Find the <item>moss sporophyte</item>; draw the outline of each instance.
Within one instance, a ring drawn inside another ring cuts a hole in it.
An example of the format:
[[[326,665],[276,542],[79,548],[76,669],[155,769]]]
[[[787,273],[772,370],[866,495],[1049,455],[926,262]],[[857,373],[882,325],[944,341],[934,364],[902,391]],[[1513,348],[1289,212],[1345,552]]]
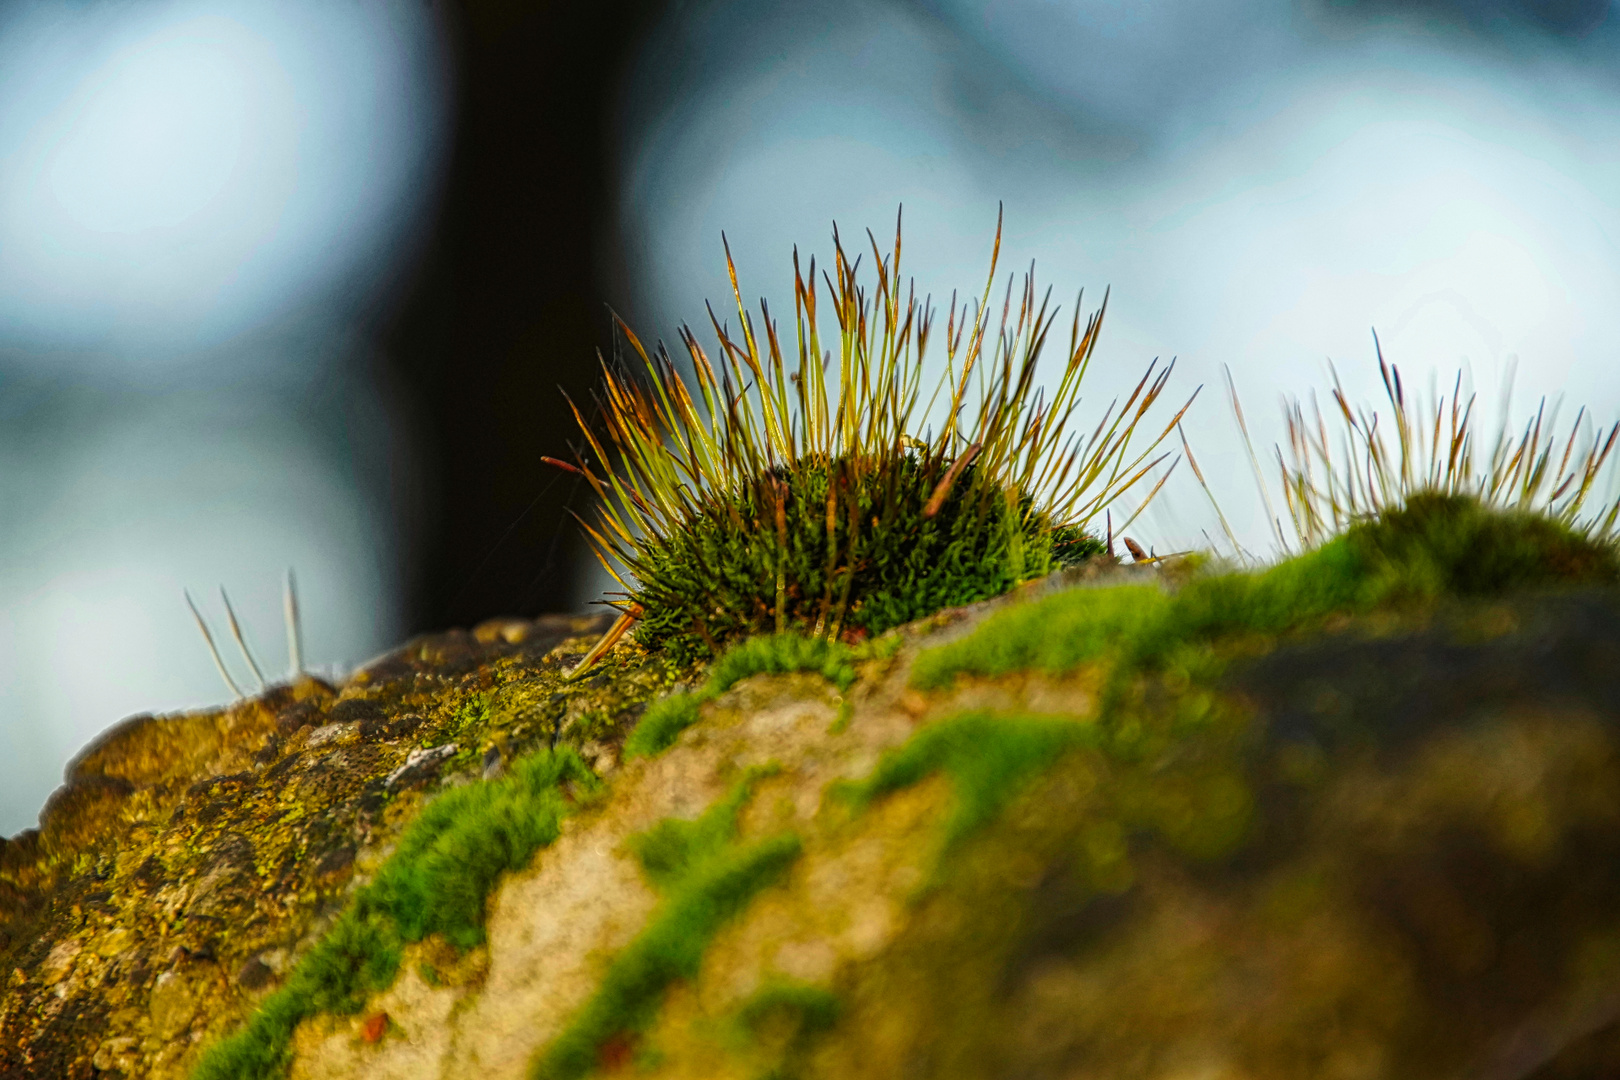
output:
[[[1131,440],[1162,394],[1173,367],[1150,367],[1122,406],[1115,400],[1085,436],[1068,433],[1108,301],[1081,326],[1077,299],[1064,366],[1049,397],[1037,384],[1037,364],[1058,314],[1027,274],[1016,293],[1009,276],[996,327],[991,326],[1000,222],[983,296],[958,306],[954,293],[945,325],[946,364],[926,403],[922,400],[924,359],[937,314],[900,275],[900,228],[887,255],[868,232],[875,275],[869,291],[834,231],[834,266],[819,286],[813,258],[805,272],[794,252],[795,340],[786,348],[764,300],[757,326],[743,303],[728,248],[726,255],[740,326],[735,333],[709,311],[722,356],[715,364],[687,326],[680,330],[698,391],[696,399],[662,344],[651,354],[626,324],[618,325],[646,378],[638,380],[603,361],[599,434],[575,408],[589,450],[576,465],[601,501],[599,520],[586,527],[599,559],[625,590],[617,604],[642,644],[683,661],[716,655],[727,644],[756,633],[794,631],[826,639],[877,633],[941,609],[989,597],[1106,550],[1092,525],[1112,502],[1154,474],[1170,454],[1159,451],[1192,399],[1143,447]],[[817,318],[821,304],[830,303],[837,323],[836,367]],[[1174,466],[1172,461],[1140,504],[1145,506]],[[969,385],[977,387],[977,413],[969,413]]]

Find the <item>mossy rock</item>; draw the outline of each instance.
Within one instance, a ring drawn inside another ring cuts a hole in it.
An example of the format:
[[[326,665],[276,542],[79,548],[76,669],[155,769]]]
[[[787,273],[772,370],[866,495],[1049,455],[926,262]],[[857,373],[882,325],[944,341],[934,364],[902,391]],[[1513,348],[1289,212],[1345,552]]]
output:
[[[527,623],[416,642],[340,686],[300,685],[224,712],[135,723],[82,757],[42,831],[4,847],[5,1004],[0,1010],[0,1072],[9,1077],[185,1076],[220,1037],[252,1029],[335,923],[414,850],[422,831],[475,785],[511,784],[535,757],[573,746],[602,780],[556,781],[566,804],[553,839],[491,880],[480,926],[400,937],[388,977],[290,1026],[269,1073],[300,1078],[635,1075],[693,1077],[1607,1077],[1620,1072],[1620,614],[1612,553],[1528,519],[1421,501],[1266,574],[1220,575],[1205,567],[1093,568],[914,624],[861,651],[765,639],[705,672],[677,671],[624,642],[584,687],[560,676],[589,643],[584,624]],[[420,776],[400,766],[451,738],[467,742]],[[684,686],[677,724],[643,703]],[[637,723],[659,730],[635,755],[620,752]]]

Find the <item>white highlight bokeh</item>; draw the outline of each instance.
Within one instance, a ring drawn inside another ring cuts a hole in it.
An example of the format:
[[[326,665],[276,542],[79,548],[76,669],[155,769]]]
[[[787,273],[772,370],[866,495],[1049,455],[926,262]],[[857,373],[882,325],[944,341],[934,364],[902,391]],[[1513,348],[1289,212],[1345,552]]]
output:
[[[0,574],[0,835],[31,826],[67,760],[98,733],[128,715],[214,705],[228,698],[180,595],[186,587],[198,598],[245,687],[253,685],[225,632],[217,585],[227,586],[268,676],[286,674],[280,583],[287,566],[296,567],[303,601],[306,661],[317,668],[348,667],[398,642],[415,477],[403,417],[386,391],[367,326],[408,269],[436,200],[453,103],[448,53],[434,4],[413,0],[151,0],[81,4],[23,0],[0,10]]]
[[[188,586],[210,621],[226,661],[249,692],[255,684],[228,635],[217,586],[225,583],[266,677],[285,677],[287,666],[281,610],[281,570],[296,565],[304,612],[307,657],[358,660],[387,643],[398,624],[394,554],[385,540],[390,523],[373,519],[347,482],[314,450],[287,440],[273,417],[196,411],[191,415],[210,438],[211,454],[199,455],[184,441],[154,438],[144,416],[100,430],[53,469],[51,504],[35,526],[9,538],[8,561],[29,570],[7,576],[0,588],[0,709],[24,722],[0,725],[0,762],[64,761],[109,723],[133,713],[229,699],[180,594]],[[5,792],[7,815],[31,815],[59,778],[30,774]]]
[[[430,5],[369,0],[160,0],[150,4],[26,5],[0,24],[0,345],[45,347],[59,366],[63,349],[105,346],[149,369],[180,361],[337,286],[395,242],[400,213],[419,212],[432,186],[436,132],[445,120],[445,76]]]

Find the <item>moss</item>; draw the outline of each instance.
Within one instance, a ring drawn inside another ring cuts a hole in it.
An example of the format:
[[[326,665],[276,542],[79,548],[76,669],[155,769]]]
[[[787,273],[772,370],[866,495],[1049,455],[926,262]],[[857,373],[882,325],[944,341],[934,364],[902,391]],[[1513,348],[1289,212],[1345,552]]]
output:
[[[783,1080],[802,1074],[804,1061],[816,1041],[834,1027],[843,1011],[843,1003],[837,994],[826,988],[803,982],[776,977],[764,983],[739,1006],[732,1017],[735,1048],[748,1047],[765,1053],[776,1063],[760,1075],[762,1080]]]
[[[779,771],[773,764],[747,770],[741,780],[732,786],[731,790],[697,819],[665,818],[645,832],[632,836],[627,842],[649,880],[663,892],[681,883],[700,863],[712,858],[726,846],[735,834],[737,817],[749,797],[756,782]]]
[[[1096,732],[1091,726],[1066,717],[1000,715],[975,710],[923,728],[903,745],[884,754],[869,778],[837,786],[831,793],[858,810],[884,795],[911,785],[938,771],[951,778],[955,806],[944,827],[943,848],[947,851],[998,814],[1024,783],[1073,747],[1096,744]]]
[[[826,624],[840,597],[849,597],[844,623],[875,634],[945,608],[999,595],[1016,585],[1101,551],[1103,544],[1077,527],[1059,531],[1028,495],[1009,499],[995,486],[976,483],[972,466],[965,469],[936,513],[925,514],[944,469],[913,451],[873,457],[856,469],[844,460],[777,469],[754,483],[718,493],[679,530],[649,543],[636,569],[640,585],[633,598],[645,611],[635,631],[640,643],[684,659],[711,654],[712,647],[776,628],[806,632]],[[829,523],[828,503],[839,509]]]
[[[841,1011],[841,1002],[837,994],[822,987],[793,980],[777,979],[767,983],[754,992],[737,1010],[736,1021],[745,1031],[757,1037],[763,1029],[779,1017],[786,1016],[796,1033],[814,1034],[826,1031],[835,1024]]]
[[[1590,537],[1542,513],[1491,509],[1474,498],[1427,493],[1411,496],[1401,508],[1381,516],[1377,521],[1353,527],[1345,538],[1354,544],[1374,576],[1381,596],[1418,595],[1490,596],[1517,589],[1562,584],[1612,584],[1620,580],[1620,560],[1613,545]]]
[[[466,699],[457,709],[452,723],[440,732],[433,741],[434,746],[455,741],[466,743],[469,736],[482,731],[488,724],[491,714],[492,695],[487,693],[477,693]]]
[[[643,1030],[653,1018],[671,981],[696,977],[708,943],[724,923],[742,911],[757,892],[778,880],[800,853],[801,841],[794,833],[781,833],[747,845],[736,842],[736,818],[757,780],[775,769],[750,769],[728,794],[696,820],[667,819],[630,841],[650,881],[666,898],[643,932],[615,958],[594,995],[538,1059],[530,1074],[537,1080],[572,1080],[596,1069],[602,1046],[616,1037]]]
[[[1620,575],[1615,551],[1543,516],[1489,509],[1472,498],[1424,494],[1377,518],[1359,523],[1331,543],[1265,571],[1194,578],[1172,594],[1152,586],[1075,590],[997,612],[968,637],[920,654],[912,669],[912,684],[930,689],[948,686],[958,674],[993,676],[1034,669],[1058,674],[1094,659],[1110,664],[1096,724],[970,713],[925,730],[883,759],[870,778],[846,790],[859,804],[942,769],[951,775],[958,806],[946,828],[947,848],[996,814],[1020,780],[1072,745],[1093,744],[1121,761],[1152,759],[1195,732],[1213,728],[1227,714],[1213,688],[1230,651],[1222,643],[1247,635],[1277,635],[1332,615],[1563,583],[1613,583]],[[1195,858],[1217,858],[1237,846],[1254,814],[1249,783],[1220,750],[1205,767],[1142,776],[1126,785],[1120,821],[1153,830],[1175,849]]]
[[[720,696],[744,678],[763,673],[818,672],[846,693],[856,678],[855,662],[868,657],[894,654],[899,639],[880,638],[857,648],[838,642],[786,633],[752,638],[730,649],[714,664],[704,685],[694,692],[673,694],[651,705],[624,744],[624,757],[654,756],[671,746],[681,731],[697,721],[700,706]]]
[[[430,803],[403,836],[396,851],[312,951],[297,965],[284,986],[262,1003],[243,1030],[208,1050],[193,1073],[194,1080],[258,1080],[282,1075],[290,1061],[292,1034],[300,1022],[319,1013],[354,1013],[363,1007],[369,995],[389,987],[398,971],[404,944],[438,933],[463,950],[483,940],[484,901],[500,874],[526,866],[536,850],[555,840],[568,806],[558,787],[566,781],[593,788],[597,779],[571,750],[540,752],[520,760],[505,778],[452,789]]]
[[[1234,718],[1213,690],[1234,637],[1281,634],[1331,615],[1562,583],[1611,583],[1620,578],[1615,551],[1543,516],[1489,509],[1471,498],[1420,494],[1398,509],[1358,524],[1329,544],[1260,573],[1238,573],[1194,578],[1173,594],[1152,586],[1075,590],[994,613],[969,637],[922,653],[912,667],[912,684],[929,689],[945,687],[960,673],[993,676],[1034,669],[1059,674],[1092,659],[1109,663],[1097,722],[971,712],[923,729],[903,746],[885,755],[869,778],[836,790],[857,807],[940,770],[950,775],[956,806],[943,831],[946,851],[993,818],[1024,783],[1073,746],[1093,745],[1120,762],[1162,763],[1170,749],[1189,761],[1169,771],[1143,771],[1121,781],[1117,826],[1149,829],[1177,851],[1200,860],[1222,857],[1239,845],[1255,814],[1251,787],[1229,748],[1215,740],[1194,753],[1184,740]]]
[[[912,683],[926,690],[948,686],[957,674],[998,675],[1029,668],[1058,673],[1108,654],[1116,658],[1120,670],[1161,669],[1222,634],[1250,632],[1276,635],[1332,613],[1365,611],[1382,604],[1423,602],[1445,596],[1483,596],[1525,587],[1567,583],[1611,583],[1620,578],[1620,564],[1612,547],[1592,540],[1544,516],[1489,509],[1468,496],[1416,495],[1402,507],[1355,526],[1322,547],[1258,574],[1238,573],[1192,579],[1173,595],[1152,587],[1075,590],[994,614],[969,637],[921,654],[912,668]]]
[[[523,717],[513,717],[512,734],[520,739],[540,737],[553,745],[569,744],[579,749],[589,742],[621,743],[645,714],[647,707],[667,693],[670,687],[693,673],[663,656],[650,656],[632,641],[625,641],[598,661],[588,678],[544,682],[544,700],[533,692]]]
[[[700,704],[708,699],[701,690],[693,693],[676,693],[651,705],[626,740],[624,747],[624,756],[626,760],[641,756],[655,756],[673,744],[681,731],[697,722]]]
[[[1009,279],[999,328],[990,319],[1000,230],[984,292],[972,301],[953,299],[946,319],[946,365],[931,394],[923,384],[924,357],[935,321],[932,306],[902,282],[898,225],[891,254],[872,249],[878,282],[868,290],[834,234],[836,274],[802,273],[795,255],[796,370],[763,300],[761,337],[735,288],[742,339],[714,321],[721,348],[717,366],[683,327],[696,393],[663,347],[650,354],[627,325],[618,324],[645,377],[604,363],[599,430],[574,409],[590,451],[572,467],[602,500],[598,526],[587,526],[594,548],[624,586],[640,643],[685,661],[712,656],[737,639],[792,630],[837,638],[846,626],[874,634],[947,607],[985,598],[1101,551],[1103,545],[1083,527],[1161,464],[1154,454],[1176,423],[1172,419],[1147,446],[1132,446],[1132,435],[1164,391],[1170,373],[1151,364],[1127,400],[1107,407],[1088,441],[1067,438],[1104,313],[1100,308],[1081,331],[1077,299],[1061,376],[1043,391],[1035,371],[1058,313],[1027,274],[1016,306]],[[838,363],[823,349],[815,313],[822,280],[838,319]],[[945,420],[921,438],[912,430],[939,405]],[[978,408],[968,402],[969,381],[977,384]]]

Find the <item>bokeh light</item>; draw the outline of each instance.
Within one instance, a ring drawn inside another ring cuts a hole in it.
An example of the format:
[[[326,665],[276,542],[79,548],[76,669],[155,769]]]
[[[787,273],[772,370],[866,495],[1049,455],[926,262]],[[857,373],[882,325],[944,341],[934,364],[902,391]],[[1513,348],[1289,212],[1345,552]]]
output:
[[[316,666],[351,666],[399,640],[418,462],[367,327],[410,265],[436,201],[451,112],[452,76],[435,7],[412,0],[162,0],[143,3],[17,3],[0,15],[0,542],[0,833],[30,826],[69,757],[98,732],[131,713],[205,706],[227,698],[180,593],[188,587],[222,628],[218,584],[228,586],[267,673],[285,671],[280,595],[285,568],[296,567],[303,596],[307,656]]]

